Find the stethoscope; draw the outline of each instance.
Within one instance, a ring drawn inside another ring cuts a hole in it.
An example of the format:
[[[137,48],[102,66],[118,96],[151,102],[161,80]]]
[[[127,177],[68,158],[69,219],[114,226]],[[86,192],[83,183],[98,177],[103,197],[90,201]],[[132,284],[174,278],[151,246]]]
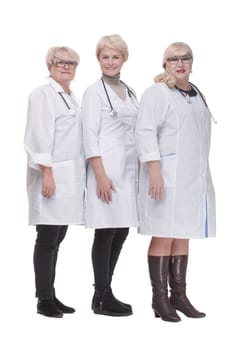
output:
[[[62,99],[68,109],[68,113],[72,116],[75,116],[76,114],[75,110],[70,108],[70,107],[66,100],[62,94],[62,92],[58,92],[58,93]]]
[[[110,110],[109,114],[112,118],[116,118],[118,116],[118,112],[114,109],[112,104],[108,93],[106,87],[105,83],[102,77],[101,80],[105,91],[106,97],[107,97],[110,108]],[[124,82],[120,80],[121,83],[126,87],[128,95],[130,98],[134,98],[137,101],[136,95],[135,94]]]
[[[190,82],[189,83],[195,90],[196,88],[196,90],[199,94],[205,106],[209,109],[208,105],[207,104],[206,100],[202,93],[197,86]],[[217,119],[216,121],[212,114],[210,111],[211,120],[212,119],[215,124],[217,124]]]

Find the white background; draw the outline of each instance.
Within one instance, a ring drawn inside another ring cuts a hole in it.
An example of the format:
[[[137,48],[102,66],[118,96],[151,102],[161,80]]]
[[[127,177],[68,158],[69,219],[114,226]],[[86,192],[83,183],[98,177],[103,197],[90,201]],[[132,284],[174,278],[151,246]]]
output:
[[[232,20],[231,1],[147,0],[134,1],[78,0],[20,0],[8,0],[1,5],[0,20],[1,69],[0,82],[1,126],[0,131],[1,179],[0,288],[1,349],[7,350],[20,349],[46,350],[55,349],[112,349],[155,348],[184,350],[212,348],[232,349],[232,339],[229,328],[232,328],[232,232],[232,132]],[[151,307],[151,291],[146,258],[149,238],[140,236],[132,229],[123,249],[116,271],[113,286],[117,297],[133,305],[134,315],[126,318],[114,318],[94,315],[90,309],[93,279],[91,261],[91,249],[93,232],[80,227],[70,227],[68,235],[61,247],[58,264],[56,286],[58,297],[66,303],[76,307],[77,312],[62,319],[49,319],[36,314],[36,300],[34,296],[34,277],[32,263],[32,255],[35,237],[34,228],[27,226],[26,167],[26,158],[23,148],[23,138],[26,119],[27,99],[32,89],[45,82],[48,74],[45,62],[45,55],[49,46],[68,45],[77,50],[82,58],[72,88],[80,99],[84,89],[101,75],[95,56],[95,46],[101,36],[119,32],[128,44],[130,56],[123,68],[121,78],[136,90],[139,98],[146,87],[152,84],[154,75],[160,72],[162,55],[166,46],[175,41],[185,41],[192,47],[194,54],[193,73],[191,79],[203,92],[218,124],[213,126],[211,156],[211,168],[217,196],[217,239],[193,240],[190,245],[190,258],[188,272],[188,291],[191,299],[197,308],[207,313],[207,318],[198,320],[189,319],[182,315],[182,322],[174,324],[155,319]]]

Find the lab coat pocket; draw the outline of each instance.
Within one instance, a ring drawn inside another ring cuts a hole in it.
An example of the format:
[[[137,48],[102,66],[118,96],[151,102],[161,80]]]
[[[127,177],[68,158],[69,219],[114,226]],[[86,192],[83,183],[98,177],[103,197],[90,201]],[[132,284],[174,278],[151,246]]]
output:
[[[70,161],[65,161],[61,162],[53,163],[53,174],[56,188],[54,197],[57,198],[65,198],[70,197],[74,195],[75,188],[74,175],[74,161],[72,160],[68,160]]]
[[[164,183],[164,187],[173,187],[175,186],[176,176],[176,170],[177,158],[175,153],[169,153],[171,154],[166,154],[161,156],[161,172],[163,177]]]

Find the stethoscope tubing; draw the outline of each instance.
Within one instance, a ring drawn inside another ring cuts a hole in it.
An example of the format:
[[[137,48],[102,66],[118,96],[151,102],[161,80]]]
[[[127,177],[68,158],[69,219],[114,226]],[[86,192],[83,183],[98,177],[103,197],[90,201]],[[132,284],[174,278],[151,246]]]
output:
[[[107,97],[110,108],[110,116],[115,117],[117,116],[117,111],[114,109],[112,104],[108,93],[107,90],[105,83],[103,78],[101,78],[101,79],[106,96]],[[136,99],[135,93],[129,88],[127,84],[126,84],[122,81],[120,80],[121,83],[126,87],[127,91],[128,94],[131,99],[132,97],[132,96]]]
[[[70,107],[66,100],[62,94],[62,92],[58,92],[58,93],[62,99],[66,106],[68,110],[70,115],[72,116],[76,115],[75,111],[72,109]]]

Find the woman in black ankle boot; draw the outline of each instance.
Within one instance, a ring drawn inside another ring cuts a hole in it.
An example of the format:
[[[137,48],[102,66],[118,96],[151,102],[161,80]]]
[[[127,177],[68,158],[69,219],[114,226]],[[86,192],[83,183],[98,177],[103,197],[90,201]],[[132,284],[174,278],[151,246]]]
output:
[[[210,173],[208,160],[210,143],[211,121],[212,117],[202,94],[196,86],[189,82],[189,76],[192,70],[193,56],[191,48],[185,43],[177,42],[170,45],[165,51],[163,59],[163,67],[166,71],[155,78],[155,84],[146,90],[141,99],[136,129],[136,140],[139,157],[141,162],[139,188],[139,207],[140,233],[152,236],[148,254],[149,273],[153,290],[153,298],[152,305],[156,317],[160,317],[165,321],[176,322],[180,321],[177,309],[189,317],[198,318],[204,317],[205,313],[197,311],[186,296],[186,273],[188,260],[189,238],[215,237],[215,195]],[[168,285],[170,285],[170,299],[168,295]]]
[[[93,313],[111,316],[127,316],[132,314],[132,306],[115,298],[111,288],[111,284],[113,273],[124,242],[129,232],[129,227],[136,227],[138,223],[136,205],[136,189],[138,169],[138,164],[134,139],[134,132],[137,113],[137,101],[134,91],[120,80],[120,71],[128,56],[128,48],[123,39],[118,35],[103,36],[97,44],[96,54],[102,71],[102,77],[85,91],[83,99],[82,113],[85,153],[88,161],[87,176],[86,219],[86,227],[95,229],[95,235],[92,250],[92,257],[95,285],[95,290],[92,302]]]
[[[69,224],[83,224],[83,199],[85,179],[85,161],[83,148],[79,102],[70,89],[70,83],[74,79],[76,68],[79,63],[79,56],[73,49],[66,47],[53,47],[48,50],[46,58],[47,67],[50,73],[49,83],[39,87],[32,92],[29,98],[27,123],[24,142],[26,151],[28,155],[28,171],[27,184],[29,203],[29,225],[36,225],[37,237],[34,252],[34,265],[36,288],[36,295],[38,299],[37,312],[45,316],[60,318],[65,313],[74,313],[75,309],[65,305],[56,298],[54,286],[56,264],[59,247],[65,236]]]

